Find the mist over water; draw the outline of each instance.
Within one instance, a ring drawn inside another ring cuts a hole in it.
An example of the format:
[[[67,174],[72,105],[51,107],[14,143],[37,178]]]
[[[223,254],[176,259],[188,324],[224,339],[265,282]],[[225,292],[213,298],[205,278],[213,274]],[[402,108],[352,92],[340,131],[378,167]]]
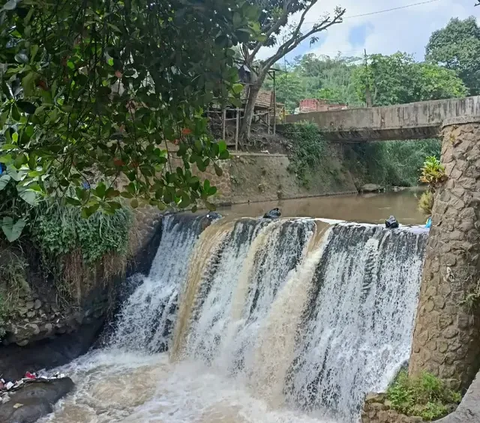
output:
[[[409,355],[427,232],[420,229],[407,228],[388,230],[376,225],[334,224],[308,218],[295,218],[272,221],[260,219],[219,220],[204,229],[204,217],[186,219],[180,216],[168,216],[163,222],[161,242],[150,272],[123,305],[116,322],[116,329],[107,347],[90,353],[66,366],[63,371],[71,374],[77,385],[77,391],[57,405],[55,413],[43,420],[54,422],[166,422],[345,423],[358,422],[363,397],[368,391],[383,391]]]

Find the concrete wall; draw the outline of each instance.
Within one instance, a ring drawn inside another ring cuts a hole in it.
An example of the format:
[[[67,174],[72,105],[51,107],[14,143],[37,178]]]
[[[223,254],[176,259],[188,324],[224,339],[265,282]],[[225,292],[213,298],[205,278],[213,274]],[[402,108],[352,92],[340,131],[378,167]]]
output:
[[[464,116],[475,116],[480,115],[480,96],[461,99],[454,99],[431,101],[384,107],[364,108],[335,111],[307,113],[287,116],[287,123],[307,121],[317,124],[326,138],[333,141],[354,142],[411,139],[422,139],[438,137],[444,120]]]

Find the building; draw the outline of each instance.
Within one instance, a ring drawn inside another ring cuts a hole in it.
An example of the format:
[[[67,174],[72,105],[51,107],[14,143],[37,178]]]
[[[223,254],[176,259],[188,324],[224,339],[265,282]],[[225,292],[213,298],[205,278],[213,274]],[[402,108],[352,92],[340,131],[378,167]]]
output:
[[[348,109],[348,106],[344,104],[332,104],[327,102],[329,101],[322,99],[305,99],[300,101],[299,113],[303,113],[320,112],[336,110],[343,110]]]

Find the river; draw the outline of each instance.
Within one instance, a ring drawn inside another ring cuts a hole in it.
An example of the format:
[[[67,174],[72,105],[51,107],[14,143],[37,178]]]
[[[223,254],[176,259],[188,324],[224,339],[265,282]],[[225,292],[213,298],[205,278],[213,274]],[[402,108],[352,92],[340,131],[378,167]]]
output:
[[[402,191],[376,194],[346,195],[323,197],[316,197],[264,202],[234,205],[230,207],[220,209],[219,212],[226,215],[236,217],[252,217],[261,216],[267,211],[277,207],[281,208],[283,217],[308,217],[332,219],[363,223],[382,223],[391,215],[395,215],[399,222],[406,225],[417,225],[425,223],[426,218],[418,208],[418,201],[423,191],[416,189],[407,189]]]

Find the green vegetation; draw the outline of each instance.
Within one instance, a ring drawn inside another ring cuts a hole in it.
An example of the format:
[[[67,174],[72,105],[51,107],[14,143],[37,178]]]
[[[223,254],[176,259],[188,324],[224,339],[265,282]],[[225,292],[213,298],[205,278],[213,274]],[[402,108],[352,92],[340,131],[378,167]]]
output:
[[[423,141],[396,141],[376,143],[367,143],[347,145],[343,148],[346,162],[346,166],[357,179],[357,185],[361,186],[366,183],[373,183],[385,186],[417,186],[420,171],[426,157],[434,155],[440,157],[441,143],[437,140],[425,140]]]
[[[87,218],[82,218],[80,208],[68,207],[55,203],[49,206],[43,205],[36,209],[31,228],[32,241],[41,254],[43,271],[54,279],[55,285],[67,301],[80,301],[82,294],[78,292],[79,285],[92,285],[97,266],[101,266],[102,274],[105,279],[118,275],[122,275],[126,267],[129,251],[130,232],[132,225],[132,213],[128,207],[124,207],[118,210],[112,215],[97,212]]]
[[[401,52],[388,56],[377,54],[367,56],[362,63],[355,67],[352,73],[353,83],[357,91],[358,98],[367,105],[376,106],[381,106],[414,102],[466,96],[468,91],[461,79],[456,75],[455,71],[446,69],[438,65],[427,63],[418,63],[409,55]]]
[[[411,56],[403,53],[397,53],[390,56],[373,55],[362,58],[317,56],[309,54],[295,60],[277,79],[277,95],[278,101],[285,103],[288,110],[293,112],[301,100],[307,98],[323,99],[330,103],[344,103],[353,108],[367,104],[375,106],[412,102],[426,100],[465,96],[468,91],[464,84],[454,71],[436,64],[415,62]],[[344,147],[344,154],[348,169],[352,171],[358,186],[368,183],[373,183],[385,186],[417,186],[421,168],[427,156],[440,157],[441,145],[438,140],[423,140],[411,141],[353,144]],[[299,168],[306,160],[298,160],[294,171],[301,175]],[[272,81],[266,81],[267,88],[272,87]]]
[[[81,251],[84,261],[89,264],[94,264],[107,254],[112,253],[122,256],[127,255],[129,236],[132,219],[132,214],[129,209],[125,207],[117,211],[112,215],[107,215],[98,212],[92,215],[87,219],[82,218],[79,209],[54,204],[36,209],[36,215],[32,230],[33,239],[43,255],[54,258],[69,254],[78,249]]]
[[[455,392],[448,388],[442,380],[428,373],[424,373],[417,377],[409,377],[406,370],[402,370],[398,375],[396,379],[387,392],[387,397],[390,402],[393,409],[403,414],[410,416],[419,416],[428,421],[434,420],[442,417],[448,414],[461,400],[461,393]]]
[[[19,303],[20,296],[30,292],[30,287],[27,281],[26,271],[28,264],[22,255],[13,252],[0,247],[2,255],[0,265],[0,273],[1,277],[0,284],[0,339],[5,333],[4,328],[5,322],[16,310]]]
[[[319,34],[334,25],[342,23],[346,9],[341,7],[335,7],[332,13],[322,12],[314,23],[307,28],[305,26],[305,20],[315,5],[319,3],[318,0],[247,0],[247,2],[256,7],[260,12],[252,26],[253,32],[257,35],[255,40],[251,40],[241,46],[241,51],[243,62],[254,74],[248,91],[240,137],[247,142],[250,137],[252,120],[256,101],[260,89],[264,83],[271,68],[303,42],[309,39],[311,43],[317,42]],[[258,54],[261,50],[266,51],[265,47],[271,47],[271,56],[259,60]],[[293,22],[289,19],[293,16],[297,17]]]
[[[192,165],[203,171],[211,164],[221,173],[216,161],[229,158],[225,143],[215,143],[209,135],[204,110],[213,102],[235,101],[243,87],[238,82],[238,73],[234,63],[234,46],[241,42],[249,42],[252,30],[251,21],[258,20],[258,11],[246,2],[206,0],[200,8],[196,0],[172,0],[167,3],[144,0],[117,2],[102,0],[87,2],[56,0],[46,2],[9,0],[0,9],[0,163],[5,164],[6,170],[0,177],[0,190],[9,188],[16,201],[34,205],[44,197],[62,198],[66,203],[80,208],[87,217],[99,210],[111,214],[120,208],[119,197],[127,198],[134,209],[140,204],[149,204],[162,208],[173,205],[184,208],[202,201],[209,207],[208,199],[213,190],[192,174]],[[14,210],[3,210],[2,229],[8,239],[16,239],[26,223]],[[168,144],[177,144],[183,165],[174,170],[169,167]],[[120,180],[127,180],[122,186],[115,183]]]
[[[421,170],[421,175],[419,179],[420,182],[428,185],[428,190],[424,193],[422,195],[419,201],[419,208],[426,216],[431,216],[434,200],[434,194],[439,185],[446,181],[445,167],[441,163],[435,156],[430,156],[426,158]]]
[[[422,173],[420,179],[421,182],[429,185],[433,189],[446,180],[445,168],[437,157],[433,156],[428,156],[425,160],[424,164],[422,168]]]
[[[463,81],[469,90],[469,95],[476,95],[480,94],[480,27],[478,26],[476,18],[472,16],[464,21],[457,18],[451,20],[449,24],[444,28],[433,33],[427,46],[426,51],[426,58],[429,62],[441,65],[456,72]]]
[[[422,194],[419,200],[419,204],[418,206],[420,211],[424,213],[427,216],[431,216],[433,207],[434,199],[434,195],[432,191],[428,190]]]
[[[309,187],[311,173],[318,169],[319,166],[327,164],[324,159],[325,141],[323,140],[320,132],[315,124],[311,123],[298,123],[294,124],[285,125],[284,132],[285,136],[291,140],[293,149],[290,162],[289,171],[295,174],[299,182],[302,186]]]

